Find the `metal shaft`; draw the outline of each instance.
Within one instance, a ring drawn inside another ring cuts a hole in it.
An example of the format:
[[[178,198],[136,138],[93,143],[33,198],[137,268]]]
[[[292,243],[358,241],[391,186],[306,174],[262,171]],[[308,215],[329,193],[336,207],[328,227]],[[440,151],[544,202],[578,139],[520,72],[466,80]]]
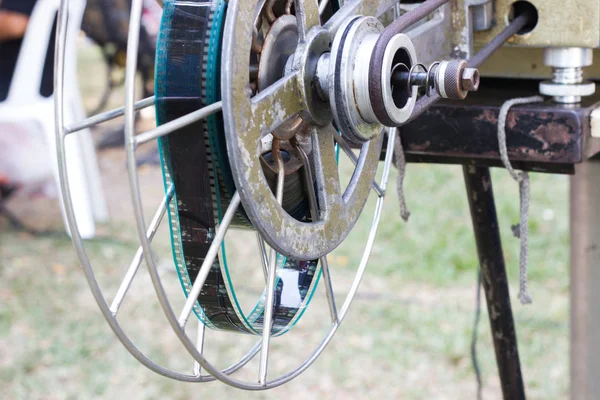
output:
[[[518,345],[510,301],[509,290],[493,193],[489,168],[485,167],[464,166],[463,170],[476,241],[482,277],[483,285],[485,292],[499,375],[504,399],[511,400],[518,400],[525,399],[525,393],[518,351]]]
[[[567,104],[580,103],[583,96],[587,96],[593,94],[595,90],[594,84],[588,81],[584,81],[583,68],[592,65],[593,61],[593,53],[591,48],[571,47],[555,47],[544,49],[544,64],[552,68],[552,80],[540,83],[540,93],[545,95],[552,96],[555,102]]]
[[[317,199],[314,187],[314,179],[311,169],[310,162],[306,153],[294,138],[293,144],[300,156],[304,167],[305,181],[310,207],[312,221],[318,221],[320,217],[319,212]],[[327,258],[327,256],[322,256],[320,260],[324,283],[326,287],[326,294],[333,324],[338,323],[338,314],[332,284]]]
[[[264,320],[262,336],[262,346],[259,363],[259,384],[266,386],[267,382],[268,367],[269,349],[273,319],[273,309],[275,302],[275,290],[277,271],[277,252],[273,248],[270,255],[267,282],[267,289],[264,316]],[[285,180],[285,169],[284,162],[281,155],[278,140],[274,140],[272,149],[273,157],[277,163],[278,173],[276,191],[276,198],[279,205],[283,204],[283,195]]]
[[[392,76],[392,82],[395,84],[402,84],[406,85],[407,82],[410,78],[410,86],[425,86],[427,81],[428,73],[426,72],[414,72],[410,75],[408,71],[396,71]]]
[[[507,41],[515,34],[519,32],[522,28],[528,24],[531,17],[530,13],[523,13],[517,17],[502,31],[467,62],[467,67],[478,68]],[[431,97],[423,97],[418,100],[414,108],[412,116],[408,122],[413,121],[442,98],[438,93],[434,93]]]

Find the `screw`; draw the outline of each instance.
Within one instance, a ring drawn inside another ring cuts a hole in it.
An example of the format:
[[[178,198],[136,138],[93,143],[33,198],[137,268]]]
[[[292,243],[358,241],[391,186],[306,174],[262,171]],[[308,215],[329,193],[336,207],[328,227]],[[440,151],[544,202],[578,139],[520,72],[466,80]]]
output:
[[[464,68],[461,78],[461,88],[466,91],[477,91],[480,83],[480,76],[479,72],[477,68]]]
[[[394,71],[391,78],[393,84],[401,84],[410,86],[417,86],[421,87],[428,86],[435,88],[442,98],[451,99],[464,99],[468,92],[478,90],[480,79],[480,74],[477,68],[472,68],[466,67],[466,61],[462,60],[453,60],[449,61],[443,61],[434,63],[436,68],[431,67],[425,71],[414,72],[404,64],[400,64],[404,68],[399,68]]]

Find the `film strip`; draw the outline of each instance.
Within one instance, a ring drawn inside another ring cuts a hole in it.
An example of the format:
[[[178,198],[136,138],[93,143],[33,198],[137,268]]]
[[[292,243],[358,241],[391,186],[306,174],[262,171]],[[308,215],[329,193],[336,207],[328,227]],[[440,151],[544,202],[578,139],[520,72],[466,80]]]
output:
[[[187,297],[211,244],[217,227],[235,189],[225,147],[222,116],[217,115],[187,126],[159,140],[159,144],[165,188],[174,186],[175,192],[168,209],[174,260],[182,287]],[[227,3],[223,0],[203,0],[187,1],[166,0],[157,47],[155,90],[157,101],[157,124],[163,124],[220,100],[220,48]],[[227,262],[224,243],[194,307],[194,312],[207,327],[253,334],[262,333],[266,293],[262,293],[253,310],[246,315],[242,310],[234,289]],[[317,260],[307,261],[293,260],[278,254],[277,259],[277,277],[272,334],[281,335],[293,327],[305,311],[315,291],[321,272]],[[308,208],[300,203],[294,205],[292,215],[299,219],[308,218]],[[241,208],[236,215],[235,226],[249,229],[250,224]],[[305,195],[296,193],[296,197],[304,202]]]

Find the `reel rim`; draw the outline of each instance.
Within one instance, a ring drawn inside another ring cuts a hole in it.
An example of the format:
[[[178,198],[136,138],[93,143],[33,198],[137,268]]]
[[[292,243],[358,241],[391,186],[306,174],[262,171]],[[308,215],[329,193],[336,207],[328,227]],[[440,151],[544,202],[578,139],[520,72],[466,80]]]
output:
[[[259,342],[236,364],[224,370],[217,369],[205,358],[187,334],[175,316],[163,286],[152,251],[152,238],[164,216],[169,195],[163,198],[164,208],[161,206],[148,227],[144,217],[135,152],[138,145],[168,134],[178,126],[206,117],[220,109],[221,102],[207,106],[171,124],[164,125],[136,136],[134,130],[135,111],[155,103],[148,98],[135,103],[135,75],[137,60],[138,35],[142,8],[142,0],[133,0],[132,5],[129,34],[130,41],[127,54],[125,106],[67,126],[64,119],[64,105],[65,51],[67,36],[69,0],[62,0],[58,16],[55,69],[55,110],[58,169],[65,212],[73,243],[83,268],[85,276],[93,296],[109,325],[121,343],[140,363],[158,374],[177,380],[191,382],[205,382],[219,380],[236,388],[251,390],[264,390],[279,386],[298,376],[312,364],[330,342],[346,314],[362,279],[374,242],[380,218],[392,161],[393,147],[396,136],[393,129],[388,130],[388,144],[381,183],[371,182],[369,188],[376,189],[377,199],[373,220],[365,248],[350,290],[336,319],[323,339],[311,355],[302,362],[298,368],[276,379],[262,383],[247,383],[228,376],[241,368],[257,354],[261,347]],[[77,225],[69,185],[65,140],[67,135],[122,115],[125,117],[125,129],[128,176],[133,207],[141,254],[139,263],[130,278],[127,274],[122,284],[131,284],[143,260],[147,265],[159,303],[175,334],[198,365],[212,375],[188,375],[160,366],[142,353],[129,338],[117,320],[118,307],[114,311],[109,306],[97,281]],[[241,202],[239,196],[232,204]]]

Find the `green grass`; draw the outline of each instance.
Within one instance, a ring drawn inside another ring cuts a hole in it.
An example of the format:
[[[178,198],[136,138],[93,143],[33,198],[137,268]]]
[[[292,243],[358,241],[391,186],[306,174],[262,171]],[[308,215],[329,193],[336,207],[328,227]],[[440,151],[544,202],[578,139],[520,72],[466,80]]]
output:
[[[138,364],[115,338],[94,302],[69,239],[65,235],[37,238],[14,232],[0,220],[0,399],[190,399],[250,398],[255,399],[475,399],[475,381],[469,357],[478,262],[460,166],[409,165],[406,181],[406,197],[412,216],[407,224],[400,219],[393,172],[381,224],[367,272],[349,315],[326,351],[309,370],[286,386],[264,393],[245,393],[214,383],[203,385],[179,383],[159,376]],[[519,243],[511,234],[510,226],[518,221],[518,188],[504,170],[493,170],[493,180],[528,399],[559,399],[568,397],[568,177],[533,174],[530,225],[530,286],[535,304],[523,308],[516,299]],[[98,239],[87,242],[87,252],[110,302],[137,246],[126,182],[123,156],[103,152],[100,162],[112,218],[109,225],[100,226]],[[172,333],[158,306],[147,271],[142,268],[121,311],[120,320],[138,347],[159,363],[190,373],[192,362]],[[273,341],[272,374],[292,369],[321,339],[328,314],[322,286],[300,324],[288,335]],[[373,207],[373,198],[347,241],[329,257],[339,304],[346,293],[368,233]],[[260,264],[248,262],[245,239],[234,235],[229,248],[237,248],[229,258],[236,279],[243,280],[241,297],[250,299],[263,280]],[[501,398],[487,316],[484,303],[478,338],[485,400]],[[252,345],[254,337],[208,332],[206,352],[211,359],[226,359],[218,365],[225,367]],[[162,228],[156,239],[156,254],[166,289],[178,311],[184,300],[172,264],[168,234]],[[19,199],[12,205],[28,220],[61,230],[61,220],[56,203]],[[144,169],[140,178],[144,196],[152,200],[146,204],[147,219],[158,203],[162,187],[159,169]],[[81,68],[92,76],[105,76],[96,52],[86,47]],[[87,107],[93,106],[101,88],[100,79],[81,79]],[[255,379],[255,361],[240,376],[247,379]],[[349,167],[342,155],[342,169],[347,176]]]
[[[0,397],[4,398],[188,398],[194,394],[206,398],[238,397],[265,398],[474,398],[475,385],[469,355],[473,315],[477,262],[461,170],[457,167],[410,165],[405,189],[412,215],[408,225],[399,219],[397,199],[393,192],[388,197],[377,240],[363,284],[346,322],[324,355],[298,380],[266,394],[244,394],[218,384],[192,385],[166,380],[138,365],[113,336],[93,302],[67,237],[34,238],[16,234],[4,225],[0,236]],[[518,240],[511,236],[510,225],[518,220],[517,188],[503,170],[495,170],[493,174],[525,379],[530,398],[566,398],[568,387],[568,272],[567,177],[533,174],[531,214],[530,278],[534,304],[523,308],[516,299]],[[148,275],[143,271],[123,310],[124,325],[144,350],[171,366],[189,370],[191,363],[170,333],[154,299]],[[100,271],[100,282],[113,292],[136,247],[132,221],[122,215],[101,230],[107,235],[88,243],[89,256]],[[369,227],[371,204],[349,238],[330,258],[338,296],[343,295],[350,281]],[[297,353],[294,337],[316,344],[327,315],[322,290],[304,319],[290,336],[274,342],[280,358],[287,352]],[[486,399],[500,396],[486,312],[480,325],[479,350],[485,384]],[[212,351],[231,357],[239,356],[251,338],[211,334]],[[168,290],[180,305],[181,297],[175,273],[168,268],[163,271]],[[161,263],[170,263],[168,240],[164,234],[158,252]],[[260,268],[245,267],[240,273],[260,277]],[[274,371],[293,367],[292,361],[275,362]],[[150,185],[158,171],[146,175]],[[121,193],[112,192],[114,204]],[[115,234],[128,240],[112,239]]]

